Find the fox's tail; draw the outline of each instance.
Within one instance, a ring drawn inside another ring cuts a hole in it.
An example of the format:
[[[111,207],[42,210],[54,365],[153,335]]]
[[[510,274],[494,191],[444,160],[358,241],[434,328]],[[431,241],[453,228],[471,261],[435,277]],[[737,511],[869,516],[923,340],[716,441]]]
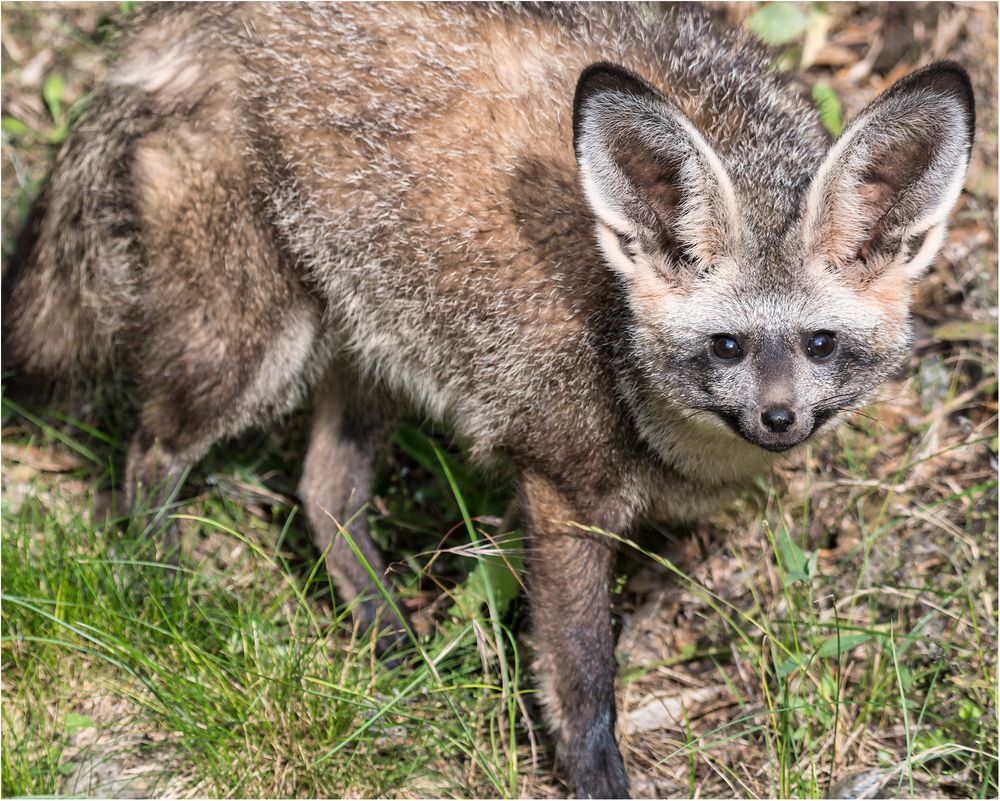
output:
[[[154,124],[140,96],[116,88],[98,95],[90,109],[61,147],[42,192],[32,207],[2,281],[2,365],[6,395],[17,397],[82,386],[105,374],[112,365],[118,339],[132,315],[136,286],[143,257],[131,187],[131,157],[136,139]]]

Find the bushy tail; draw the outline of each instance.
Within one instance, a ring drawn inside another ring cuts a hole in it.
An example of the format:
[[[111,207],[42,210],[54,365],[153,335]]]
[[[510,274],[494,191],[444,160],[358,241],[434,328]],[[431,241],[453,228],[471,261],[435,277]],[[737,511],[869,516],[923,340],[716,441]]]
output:
[[[130,164],[135,140],[154,124],[140,97],[121,90],[110,90],[98,96],[85,118],[74,128],[56,157],[45,186],[33,206],[2,281],[2,363],[5,393],[16,397],[87,385],[107,373],[113,363],[118,339],[131,314],[142,255],[131,189]]]

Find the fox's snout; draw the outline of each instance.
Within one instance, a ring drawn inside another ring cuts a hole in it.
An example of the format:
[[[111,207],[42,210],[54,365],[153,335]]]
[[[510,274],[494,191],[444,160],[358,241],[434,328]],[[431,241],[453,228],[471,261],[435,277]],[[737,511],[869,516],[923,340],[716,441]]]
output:
[[[771,402],[750,407],[740,421],[739,432],[743,437],[769,451],[783,451],[800,443],[812,434],[816,426],[812,415],[809,410],[788,399],[778,403]]]
[[[794,411],[783,406],[777,406],[764,409],[761,413],[761,421],[766,428],[773,433],[785,433],[792,425],[796,419]]]

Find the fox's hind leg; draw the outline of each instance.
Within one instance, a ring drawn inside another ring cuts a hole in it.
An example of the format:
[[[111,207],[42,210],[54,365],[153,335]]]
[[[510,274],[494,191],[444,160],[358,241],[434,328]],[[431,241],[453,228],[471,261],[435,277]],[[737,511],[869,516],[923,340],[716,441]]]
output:
[[[134,510],[158,530],[163,528],[162,506],[170,499],[186,469],[200,459],[215,441],[268,421],[295,404],[315,353],[320,321],[319,306],[281,256],[246,168],[233,154],[234,145],[225,138],[199,136],[180,125],[144,138],[136,147],[134,166],[141,239],[146,258],[132,312],[130,357],[139,403],[139,427],[130,444],[127,468],[128,496]],[[170,549],[176,545],[176,529],[168,524],[161,538]]]
[[[406,638],[405,615],[397,602],[393,601],[399,614],[383,598],[392,596],[384,561],[368,530],[366,505],[371,496],[374,458],[387,439],[393,415],[369,394],[359,392],[357,380],[348,372],[324,384],[316,394],[312,431],[299,491],[317,546],[325,555],[328,569],[342,598],[352,603],[355,619],[362,631],[376,626],[379,633],[377,648],[381,654]],[[372,569],[370,574],[355,553],[352,544]]]
[[[277,308],[285,308],[289,320],[270,320],[265,316],[248,318],[244,322],[255,327],[255,336],[266,335],[271,343],[255,345],[255,337],[244,337],[236,320],[230,319],[231,331],[221,326],[212,331],[212,348],[204,349],[191,341],[193,330],[183,316],[168,326],[151,326],[145,346],[138,352],[142,363],[138,387],[140,426],[131,439],[125,473],[128,499],[133,516],[144,522],[144,532],[158,535],[167,554],[173,552],[178,544],[176,526],[167,522],[165,509],[188,468],[195,464],[218,439],[236,435],[255,424],[265,424],[292,405],[298,394],[315,330],[305,312],[296,320],[294,302],[282,302]],[[202,304],[196,304],[202,327],[213,312]],[[215,295],[210,302],[225,304],[236,300]]]
[[[135,366],[141,403],[140,426],[130,447],[128,473],[134,507],[144,511],[166,547],[176,548],[177,532],[156,510],[169,500],[184,472],[221,437],[233,435],[291,406],[318,356],[320,310],[291,269],[284,265],[243,165],[232,157],[233,144],[223,141],[224,153],[203,152],[209,140],[177,130],[145,138],[136,155],[143,242],[149,255],[137,315]],[[345,367],[336,386],[327,382],[317,394],[313,428],[301,485],[306,515],[342,598],[355,602],[354,612],[362,628],[377,624],[385,631],[378,641],[381,651],[406,632],[402,619],[383,604],[380,590],[352,551],[345,530],[385,589],[384,563],[368,534],[363,507],[370,497],[374,454],[386,438],[388,417]]]
[[[165,559],[172,563],[177,563],[179,544],[177,525],[169,519],[169,506],[180,486],[186,469],[191,462],[173,454],[156,441],[151,441],[145,430],[140,430],[133,436],[129,446],[126,465],[126,488],[128,508],[135,522],[140,522],[143,527],[143,534],[157,537]]]

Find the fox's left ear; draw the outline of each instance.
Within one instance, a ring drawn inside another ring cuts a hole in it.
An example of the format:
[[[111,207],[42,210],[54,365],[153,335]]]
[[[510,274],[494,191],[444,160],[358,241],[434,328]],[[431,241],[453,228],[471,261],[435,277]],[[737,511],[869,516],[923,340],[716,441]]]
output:
[[[938,62],[901,79],[869,105],[838,138],[811,185],[804,208],[804,240],[808,256],[842,270],[857,286],[864,286],[891,270],[900,270],[909,278],[917,278],[928,265],[942,242],[948,215],[960,194],[972,146],[975,116],[973,91],[967,72],[952,62]]]

